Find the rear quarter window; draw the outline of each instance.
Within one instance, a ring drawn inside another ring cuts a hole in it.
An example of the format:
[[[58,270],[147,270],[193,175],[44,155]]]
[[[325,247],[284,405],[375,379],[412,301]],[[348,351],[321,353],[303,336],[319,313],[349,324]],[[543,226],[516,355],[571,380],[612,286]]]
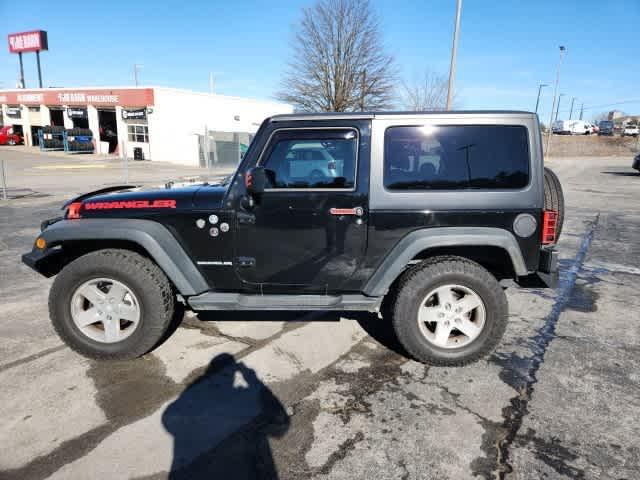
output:
[[[489,189],[521,189],[528,186],[530,158],[528,132],[524,126],[490,125],[451,125],[447,126],[398,126],[388,128],[385,133],[384,160],[384,185],[387,190],[397,191],[416,190]]]

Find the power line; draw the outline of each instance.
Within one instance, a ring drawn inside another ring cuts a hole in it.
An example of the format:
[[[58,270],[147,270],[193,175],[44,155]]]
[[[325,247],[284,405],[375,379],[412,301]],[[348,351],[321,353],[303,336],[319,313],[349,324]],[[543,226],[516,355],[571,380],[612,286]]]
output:
[[[640,99],[636,99],[632,100],[628,100],[606,104],[589,106],[585,106],[585,110],[589,109],[602,108],[624,104],[631,103],[640,103]]]
[[[604,108],[619,105],[633,103],[640,103],[640,99],[631,99],[629,100],[625,100],[606,104],[594,105],[589,106],[585,105],[583,110],[591,110],[600,108]],[[560,110],[560,113],[567,113],[569,112],[568,108],[567,110]]]

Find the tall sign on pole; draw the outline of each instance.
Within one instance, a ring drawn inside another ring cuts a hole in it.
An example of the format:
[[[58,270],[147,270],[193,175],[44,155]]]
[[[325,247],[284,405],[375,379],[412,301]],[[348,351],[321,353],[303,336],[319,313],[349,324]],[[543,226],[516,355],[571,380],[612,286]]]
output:
[[[8,44],[10,53],[18,54],[20,67],[20,88],[25,88],[24,73],[22,55],[24,53],[36,52],[38,75],[39,83],[39,87],[42,88],[42,79],[40,59],[40,51],[48,50],[48,40],[47,31],[37,30],[14,33],[8,35]]]

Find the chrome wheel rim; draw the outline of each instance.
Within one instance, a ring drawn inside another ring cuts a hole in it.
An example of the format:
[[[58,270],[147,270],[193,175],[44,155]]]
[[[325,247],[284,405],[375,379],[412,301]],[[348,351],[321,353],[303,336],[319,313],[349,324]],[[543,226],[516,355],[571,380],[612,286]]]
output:
[[[116,343],[122,341],[132,335],[140,324],[141,311],[139,302],[132,290],[123,283],[113,279],[105,278],[97,278],[88,281],[79,286],[72,295],[71,304],[71,315],[74,323],[81,333],[93,340],[102,343]]]
[[[429,292],[422,301],[418,311],[417,320],[420,331],[426,340],[439,348],[454,349],[466,346],[475,340],[483,330],[486,322],[486,308],[480,296],[473,290],[468,287],[454,284],[446,284],[438,287]]]

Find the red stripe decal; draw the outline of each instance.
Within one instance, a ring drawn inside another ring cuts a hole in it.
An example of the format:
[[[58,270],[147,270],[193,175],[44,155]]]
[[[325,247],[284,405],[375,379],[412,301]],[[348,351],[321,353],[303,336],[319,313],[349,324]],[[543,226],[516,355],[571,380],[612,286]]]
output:
[[[357,209],[355,208],[331,208],[330,210],[330,214],[335,215],[356,215],[357,213]]]

